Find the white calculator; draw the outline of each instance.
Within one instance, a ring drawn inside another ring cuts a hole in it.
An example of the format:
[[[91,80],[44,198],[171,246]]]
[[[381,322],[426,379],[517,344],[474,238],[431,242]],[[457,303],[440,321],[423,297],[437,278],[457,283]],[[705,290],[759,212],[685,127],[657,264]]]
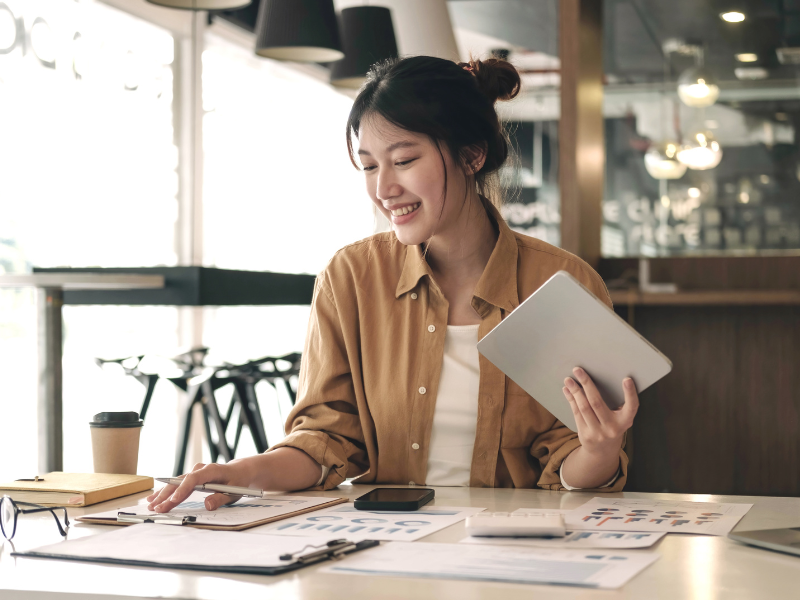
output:
[[[466,531],[468,535],[480,537],[564,537],[566,532],[563,514],[553,513],[510,514],[506,512],[499,512],[491,513],[483,512],[466,518]]]

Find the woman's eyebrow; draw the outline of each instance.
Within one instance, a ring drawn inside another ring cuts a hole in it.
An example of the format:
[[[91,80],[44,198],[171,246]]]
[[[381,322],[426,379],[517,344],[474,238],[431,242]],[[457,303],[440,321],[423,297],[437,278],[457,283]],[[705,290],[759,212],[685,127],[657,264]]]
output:
[[[402,148],[409,148],[416,147],[419,145],[417,142],[409,141],[399,141],[392,144],[388,147],[386,151],[389,152]],[[359,149],[358,152],[359,155],[371,155],[370,152],[364,149]]]

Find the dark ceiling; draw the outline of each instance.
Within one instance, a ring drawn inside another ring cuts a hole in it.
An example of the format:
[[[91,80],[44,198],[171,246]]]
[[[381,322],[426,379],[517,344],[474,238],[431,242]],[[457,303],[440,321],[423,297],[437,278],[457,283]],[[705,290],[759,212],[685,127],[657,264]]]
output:
[[[706,63],[720,80],[735,80],[734,67],[759,66],[768,69],[770,79],[796,79],[797,68],[779,64],[775,48],[787,46],[800,46],[800,0],[605,0],[604,23],[604,59],[606,73],[615,76],[619,81],[636,83],[662,80],[664,72],[664,58],[661,48],[665,39],[676,38],[705,47]],[[454,26],[483,33],[527,49],[558,56],[558,0],[449,0]],[[221,16],[249,29],[253,29],[260,0],[256,0],[248,7],[238,11],[227,11]],[[725,10],[737,6],[747,16],[743,23],[726,23],[718,15]],[[671,55],[670,71],[673,78],[692,63],[692,58]],[[736,61],[735,54],[743,52],[757,53],[759,60],[755,63],[741,64]]]
[[[800,0],[604,0],[604,59],[606,73],[614,75],[622,81],[636,82],[657,81],[663,78],[664,58],[661,48],[665,39],[674,38],[701,45],[705,48],[706,63],[721,80],[735,80],[734,67],[757,66],[768,69],[770,79],[795,79],[797,69],[779,64],[775,51],[777,47],[800,46]],[[479,31],[531,50],[558,55],[558,0],[450,0],[451,10],[456,26]],[[720,18],[720,13],[736,6],[747,16],[742,23],[727,23]],[[691,64],[692,59],[673,55],[671,59],[672,77]],[[754,52],[760,58],[756,63],[741,64],[736,61],[735,53]]]

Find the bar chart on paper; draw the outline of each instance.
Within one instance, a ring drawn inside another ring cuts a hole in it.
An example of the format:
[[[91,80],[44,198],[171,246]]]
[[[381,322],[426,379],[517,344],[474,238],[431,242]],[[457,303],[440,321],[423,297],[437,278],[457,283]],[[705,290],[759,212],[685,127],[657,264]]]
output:
[[[433,507],[407,512],[356,510],[352,502],[299,516],[253,530],[250,532],[274,535],[305,536],[331,535],[351,539],[372,539],[386,541],[414,541],[463,520],[468,516],[481,512],[484,508],[466,507]]]
[[[567,528],[573,530],[637,531],[647,532],[660,531],[672,533],[684,533],[726,536],[753,505],[705,502],[643,500],[620,498],[603,498],[597,497],[578,508],[569,512],[565,516]]]

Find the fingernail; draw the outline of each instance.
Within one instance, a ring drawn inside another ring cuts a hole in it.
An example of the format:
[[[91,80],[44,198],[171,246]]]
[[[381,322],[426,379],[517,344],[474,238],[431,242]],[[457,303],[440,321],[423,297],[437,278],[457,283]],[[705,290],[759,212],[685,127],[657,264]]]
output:
[[[570,378],[566,378],[565,380],[565,384],[568,389],[571,389],[576,385],[574,381]]]
[[[627,389],[633,389],[634,385],[633,380],[630,378],[626,378],[623,383]]]
[[[582,368],[578,367],[575,367],[573,371],[578,377],[582,377],[585,374]]]

